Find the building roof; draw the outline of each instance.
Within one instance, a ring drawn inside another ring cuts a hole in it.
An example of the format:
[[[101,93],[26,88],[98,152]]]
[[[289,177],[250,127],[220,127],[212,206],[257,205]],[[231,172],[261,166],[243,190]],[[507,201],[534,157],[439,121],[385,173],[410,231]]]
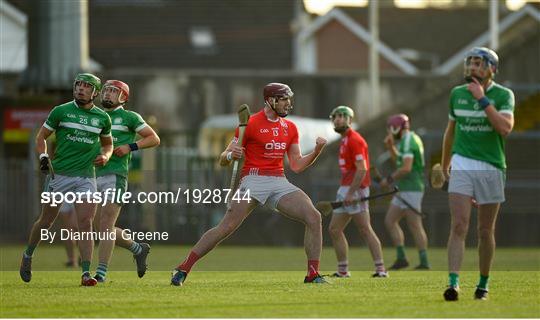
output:
[[[405,49],[410,49],[433,56],[441,62],[447,59],[468,43],[488,29],[489,15],[487,8],[472,7],[447,9],[431,8],[418,9],[411,8],[381,7],[379,13],[379,38],[394,50]],[[364,28],[369,29],[369,9],[365,7],[343,7],[342,10]],[[410,60],[421,69],[428,69],[427,61],[423,59],[418,61]],[[506,14],[501,13],[500,19]]]
[[[290,69],[292,64],[292,36],[291,23],[293,22],[295,1],[283,0],[230,0],[226,1],[204,0],[187,0],[177,1],[155,0],[135,0],[126,5],[125,1],[113,0],[94,0],[89,2],[90,38],[90,54],[107,67],[129,67],[207,69]],[[199,47],[194,46],[193,41],[199,43]]]

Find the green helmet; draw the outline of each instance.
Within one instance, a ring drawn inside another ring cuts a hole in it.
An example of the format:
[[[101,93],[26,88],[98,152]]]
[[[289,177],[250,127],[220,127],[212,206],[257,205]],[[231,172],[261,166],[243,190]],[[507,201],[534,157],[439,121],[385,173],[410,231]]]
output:
[[[342,114],[351,118],[351,120],[354,116],[354,112],[350,107],[341,105],[343,106],[339,106],[333,109],[329,116],[331,120],[336,114]]]
[[[82,73],[77,75],[74,81],[74,82],[81,81],[85,82],[93,86],[96,91],[100,91],[102,86],[101,79],[96,76],[92,74],[88,73]]]

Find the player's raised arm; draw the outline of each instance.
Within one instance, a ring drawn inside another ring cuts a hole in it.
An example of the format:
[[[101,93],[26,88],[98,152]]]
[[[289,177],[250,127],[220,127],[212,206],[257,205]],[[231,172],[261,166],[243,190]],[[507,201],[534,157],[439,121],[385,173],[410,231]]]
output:
[[[312,152],[304,156],[301,153],[300,149],[299,144],[292,144],[287,152],[290,167],[293,172],[297,173],[301,172],[311,165],[316,159],[322,151],[327,143],[326,139],[319,136],[316,140],[316,146]]]

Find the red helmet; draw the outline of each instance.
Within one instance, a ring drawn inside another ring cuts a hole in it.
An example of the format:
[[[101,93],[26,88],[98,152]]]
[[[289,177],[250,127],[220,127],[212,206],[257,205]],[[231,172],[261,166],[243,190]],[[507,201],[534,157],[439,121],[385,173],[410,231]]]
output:
[[[129,86],[125,83],[121,81],[117,80],[107,80],[102,88],[106,88],[107,86],[111,86],[116,88],[120,90],[120,94],[119,95],[118,100],[120,103],[124,103],[128,101],[129,99]]]
[[[403,114],[396,114],[391,116],[390,116],[387,121],[387,126],[390,130],[392,134],[397,135],[401,130],[405,129],[409,129],[409,119],[407,115]]]
[[[263,92],[264,98],[265,100],[270,97],[292,97],[294,94],[288,85],[280,83],[268,83],[264,88]]]

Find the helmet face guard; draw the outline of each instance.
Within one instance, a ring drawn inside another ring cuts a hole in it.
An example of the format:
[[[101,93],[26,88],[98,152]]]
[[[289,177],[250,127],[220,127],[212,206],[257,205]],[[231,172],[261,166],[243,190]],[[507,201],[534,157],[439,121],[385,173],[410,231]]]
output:
[[[409,119],[407,115],[403,114],[397,114],[389,117],[387,121],[387,127],[390,133],[396,138],[400,138],[402,130],[407,129],[409,129],[410,125]]]
[[[129,99],[129,86],[125,83],[121,81],[117,80],[107,80],[103,87],[101,98],[102,102],[102,106],[105,108],[110,108],[125,104]],[[118,92],[118,97],[116,102],[108,100],[105,100],[105,94],[109,92],[109,91]]]
[[[468,52],[464,60],[464,79],[468,82],[473,82],[473,78],[475,78],[481,83],[485,81],[486,79],[490,79],[494,77],[498,70],[499,59],[497,55],[493,50],[483,47],[475,47]],[[477,76],[473,76],[472,72],[473,62],[473,58],[479,58],[482,62],[481,69],[488,74],[485,78],[481,78]]]
[[[288,85],[281,83],[269,83],[264,87],[263,92],[264,100],[266,105],[268,106],[281,117],[286,117],[290,111],[293,107],[293,101],[292,101],[294,94]],[[281,113],[276,111],[275,107],[278,101],[279,100],[290,100],[290,106],[286,109],[287,113]]]
[[[334,131],[341,134],[348,130],[350,128],[349,121],[351,121],[354,116],[354,112],[350,107],[341,105],[333,109],[329,116],[329,117],[332,121],[334,124]],[[336,126],[334,122],[334,119],[339,115],[341,115],[347,118],[347,123],[344,125],[340,126]]]
[[[83,104],[87,104],[93,101],[95,97],[97,97],[102,87],[101,80],[96,76],[92,74],[88,73],[80,73],[82,74],[78,74],[74,80],[73,87],[73,92],[75,96],[75,89],[77,85],[81,82],[87,83],[93,87],[93,91],[91,95],[91,97],[89,101],[82,101],[75,99],[77,103]]]

